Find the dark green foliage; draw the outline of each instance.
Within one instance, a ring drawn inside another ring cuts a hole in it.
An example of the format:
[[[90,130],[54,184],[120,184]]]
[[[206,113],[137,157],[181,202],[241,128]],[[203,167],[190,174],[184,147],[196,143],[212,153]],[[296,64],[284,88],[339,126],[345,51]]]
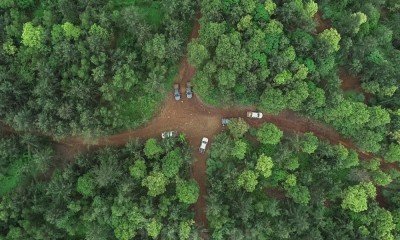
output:
[[[185,151],[189,146],[173,144],[174,150],[166,154],[160,154],[160,160],[149,159],[143,152],[144,147],[133,142],[119,149],[107,148],[81,155],[77,161],[63,170],[57,170],[49,182],[34,182],[2,196],[0,200],[0,238],[9,239],[122,239],[145,238],[149,236],[162,239],[177,239],[181,234],[191,239],[200,237],[193,222],[193,212],[189,205],[197,201],[199,194],[199,188],[196,182],[189,178],[188,170],[176,172],[174,178],[168,179],[160,170],[161,165]],[[12,156],[16,150],[9,148],[7,152],[8,156]],[[108,172],[110,178],[103,176]]]
[[[117,0],[103,1],[47,1],[20,0],[4,2],[0,6],[0,54],[0,117],[15,128],[21,130],[33,129],[60,137],[71,135],[83,135],[87,138],[131,127],[137,127],[150,119],[153,115],[175,75],[177,62],[183,53],[183,46],[187,40],[188,28],[194,16],[194,3],[190,1],[121,1]]]
[[[393,187],[395,182],[389,174],[379,169],[379,161],[359,165],[357,153],[340,145],[332,146],[318,140],[311,133],[300,136],[283,137],[271,150],[259,144],[250,145],[244,161],[235,160],[233,156],[226,155],[219,149],[224,146],[224,151],[233,151],[235,144],[223,144],[234,140],[223,134],[219,134],[211,146],[212,155],[207,161],[209,189],[208,195],[207,214],[212,239],[323,239],[397,239],[400,233],[396,228],[398,221],[398,207],[400,203],[397,191],[392,191],[393,201],[397,201],[397,205],[383,208],[384,201],[381,195],[374,199],[379,192],[375,185]],[[393,176],[399,173],[393,170]]]

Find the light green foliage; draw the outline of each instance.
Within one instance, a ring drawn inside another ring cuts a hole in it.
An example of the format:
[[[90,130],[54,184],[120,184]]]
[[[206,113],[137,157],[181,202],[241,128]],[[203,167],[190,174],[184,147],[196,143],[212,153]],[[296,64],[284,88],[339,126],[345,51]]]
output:
[[[78,178],[76,190],[84,196],[89,197],[89,196],[93,196],[95,192],[96,184],[92,174],[88,173],[84,174],[86,175],[81,176]]]
[[[170,178],[171,178],[178,175],[179,173],[179,171],[183,164],[183,160],[181,155],[179,149],[175,149],[172,151],[168,152],[166,156],[163,158],[162,171],[164,174],[166,176]]]
[[[18,50],[16,46],[14,44],[12,40],[7,40],[9,41],[4,42],[2,46],[3,51],[7,54],[12,55],[14,55],[17,51]]]
[[[129,167],[130,174],[133,178],[137,179],[141,179],[146,176],[147,172],[146,171],[146,164],[144,160],[140,159],[141,160],[136,160],[133,165]]]
[[[152,197],[155,197],[159,195],[164,193],[166,191],[166,187],[168,183],[168,179],[162,172],[154,171],[152,172],[151,172],[149,176],[148,176],[142,180],[142,186],[147,187],[148,189],[148,195]]]
[[[227,124],[230,134],[236,139],[240,138],[249,130],[249,126],[245,120],[241,118],[234,118],[236,119],[231,119],[228,125]]]
[[[157,142],[157,140],[153,138],[147,140],[145,145],[144,152],[145,154],[148,158],[157,159],[159,158],[161,153],[162,153],[162,149]]]
[[[30,22],[28,22],[23,25],[22,40],[22,44],[28,47],[37,48],[38,48],[42,47],[44,34],[44,30],[42,26],[36,26],[36,27]]]
[[[388,112],[380,106],[374,106],[369,108],[369,118],[368,127],[373,128],[380,126],[386,125],[386,124],[390,123],[390,116]]]
[[[394,221],[393,216],[391,212],[385,209],[381,208],[379,208],[377,213],[376,220],[377,225],[375,234],[374,234],[377,239],[388,240],[395,240],[394,236],[392,232],[396,227],[396,225]]]
[[[331,29],[327,29],[323,31],[323,32],[319,34],[318,39],[322,44],[322,45],[328,53],[330,53],[338,51],[340,47],[339,42],[341,39],[341,37],[337,30],[332,28]]]
[[[242,31],[248,29],[252,24],[252,16],[248,15],[247,15],[242,18],[241,19],[237,25],[238,30]]]
[[[289,170],[296,170],[300,166],[299,162],[298,157],[294,156],[290,156],[285,163],[285,168]]]
[[[314,133],[312,133],[308,132],[310,133],[305,133],[302,138],[300,143],[302,151],[309,154],[314,153],[315,151],[318,147],[319,142],[317,137],[312,134]]]
[[[288,174],[286,177],[285,183],[284,184],[285,186],[291,188],[289,187],[293,187],[296,186],[297,182],[297,177],[293,174]]]
[[[268,123],[264,123],[257,131],[256,136],[259,141],[264,144],[268,144],[275,145],[279,143],[284,133],[273,124]]]
[[[78,39],[81,33],[81,29],[77,26],[75,26],[71,23],[69,22],[65,22],[62,26],[63,29],[66,37],[69,39],[79,40]]]
[[[291,187],[287,188],[287,192],[288,196],[292,198],[294,202],[295,202],[302,205],[306,205],[309,203],[310,199],[310,193],[307,187],[299,185],[298,185]]]
[[[128,240],[133,238],[137,235],[137,230],[141,228],[143,225],[144,220],[144,216],[140,212],[139,208],[134,203],[130,202],[126,202],[123,204],[114,204],[111,208],[112,215],[111,218],[112,224],[114,227],[114,231],[115,237],[119,240]]]
[[[243,188],[244,189],[248,192],[253,192],[255,189],[258,183],[257,177],[258,177],[256,173],[254,171],[250,170],[244,170],[239,176],[239,177],[237,180],[237,184],[238,186]]]
[[[389,145],[388,149],[385,154],[384,157],[386,161],[391,162],[396,162],[400,161],[400,145],[392,143],[392,144]]]
[[[149,236],[155,239],[157,238],[160,233],[163,226],[163,224],[155,219],[154,219],[147,223],[146,227],[147,233],[148,231]]]
[[[230,69],[222,69],[218,74],[217,81],[218,79],[218,84],[229,89],[235,87],[236,75],[234,71]]]
[[[259,106],[262,110],[273,114],[277,114],[286,108],[287,104],[287,100],[284,95],[283,95],[281,90],[277,89],[269,88],[267,88],[261,96],[260,99],[260,106]]]
[[[96,37],[100,39],[106,40],[109,39],[110,35],[108,31],[104,28],[100,26],[95,23],[90,27],[89,32],[89,34],[92,36]],[[74,29],[74,33],[71,33],[71,36],[75,36],[77,35],[76,31],[78,30]],[[63,27],[63,28],[65,32],[65,27]]]
[[[265,3],[265,9],[268,13],[269,15],[273,15],[277,7],[277,6],[274,1],[275,0],[266,0]]]
[[[291,80],[292,76],[292,75],[289,71],[285,70],[284,71],[276,75],[273,80],[276,84],[281,85],[285,84],[287,81]]]
[[[232,156],[233,156],[240,160],[244,159],[247,149],[247,143],[245,141],[241,140],[237,140],[236,139],[235,144],[231,152]]]
[[[258,157],[257,162],[255,169],[259,172],[259,174],[266,178],[270,177],[272,173],[272,169],[274,165],[274,164],[271,157],[269,157],[263,154],[262,154]]]
[[[317,13],[318,9],[318,4],[316,3],[312,0],[311,1],[307,1],[305,4],[304,11],[306,15],[307,16],[311,18],[312,17]]]
[[[386,186],[392,182],[392,177],[388,174],[384,172],[381,170],[376,170],[378,171],[374,171],[372,175],[373,179],[373,182],[377,185],[382,186]]]
[[[208,51],[205,46],[199,43],[197,42],[199,41],[192,41],[188,46],[188,59],[191,65],[198,67],[202,65],[203,62],[209,58],[209,54]]]
[[[190,235],[191,229],[191,227],[194,223],[193,219],[188,221],[182,222],[180,223],[179,232],[179,239],[182,240],[188,240]]]
[[[176,194],[180,202],[187,204],[192,204],[196,202],[199,196],[199,187],[197,183],[193,180],[187,181],[178,179],[177,181],[176,188]]]
[[[344,192],[343,196],[343,200],[341,206],[344,209],[348,209],[355,212],[361,212],[367,210],[368,208],[367,202],[368,198],[374,198],[376,195],[376,190],[374,186],[373,186],[371,182],[367,182],[356,185],[348,187]]]
[[[359,160],[357,152],[353,150],[349,150],[348,156],[341,160],[341,164],[343,168],[351,168],[359,165]]]

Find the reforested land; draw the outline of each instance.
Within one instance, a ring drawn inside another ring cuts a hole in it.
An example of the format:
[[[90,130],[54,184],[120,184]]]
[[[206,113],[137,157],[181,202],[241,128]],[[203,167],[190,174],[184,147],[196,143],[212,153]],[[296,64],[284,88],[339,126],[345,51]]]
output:
[[[136,127],[151,118],[159,103],[164,97],[165,89],[169,90],[176,72],[178,61],[184,51],[194,15],[194,1],[170,0],[166,1],[156,0],[59,0],[55,1],[35,0],[1,0],[0,8],[0,118],[18,130],[35,129],[45,133],[58,136],[75,135],[94,136],[121,129]]]
[[[18,135],[0,131],[0,197],[8,193],[18,186],[23,186],[31,181],[32,178],[45,173],[51,165],[55,154],[54,145],[50,144],[49,140],[29,134]]]
[[[158,142],[154,139],[149,139],[144,145],[136,141],[132,141],[122,148],[106,148],[77,157],[76,162],[63,170],[58,170],[49,182],[33,182],[10,193],[2,196],[0,203],[0,238],[9,239],[110,239],[145,239],[149,238],[170,239],[199,239],[198,231],[193,223],[194,211],[189,208],[191,204],[197,201],[199,190],[197,183],[189,177],[189,169],[192,159],[189,149],[185,142],[172,139],[165,140]],[[8,156],[13,153],[13,148],[8,151],[2,149]]]
[[[265,124],[257,129],[250,129],[250,134],[246,134],[249,128],[239,120],[229,127],[229,131],[219,134],[212,145],[207,170],[209,186],[207,213],[211,238],[216,239],[340,239],[378,239],[385,240],[400,238],[400,206],[398,189],[400,172],[396,170],[381,170],[379,160],[367,161],[359,159],[356,152],[347,149],[341,145],[331,145],[320,141],[311,134],[285,136],[275,125]],[[384,193],[386,197],[382,197],[382,188]]]
[[[256,105],[261,110],[275,114],[287,109],[293,110],[326,122],[334,127],[347,137],[353,138],[358,145],[365,150],[383,154],[387,151],[400,151],[399,142],[399,109],[398,91],[400,71],[399,30],[399,7],[397,1],[319,1],[319,5],[313,1],[275,1],[233,0],[231,1],[200,1],[202,14],[200,36],[189,45],[189,60],[198,70],[193,81],[197,92],[207,103],[219,105],[235,104]],[[342,92],[339,76],[341,72],[352,74],[362,82],[362,89],[367,93],[368,99],[361,93]],[[325,17],[333,26],[318,33],[316,29],[318,22],[314,19],[319,9]],[[398,154],[395,159],[400,159]]]

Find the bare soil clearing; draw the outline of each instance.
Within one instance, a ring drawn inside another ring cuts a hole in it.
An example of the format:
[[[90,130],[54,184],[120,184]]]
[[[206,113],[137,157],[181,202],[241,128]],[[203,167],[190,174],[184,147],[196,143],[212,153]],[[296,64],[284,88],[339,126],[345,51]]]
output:
[[[322,32],[326,29],[331,28],[331,24],[330,21],[322,18],[322,14],[320,10],[318,10],[316,14],[315,13],[314,18],[317,22],[317,26],[316,30],[317,34],[321,33]]]

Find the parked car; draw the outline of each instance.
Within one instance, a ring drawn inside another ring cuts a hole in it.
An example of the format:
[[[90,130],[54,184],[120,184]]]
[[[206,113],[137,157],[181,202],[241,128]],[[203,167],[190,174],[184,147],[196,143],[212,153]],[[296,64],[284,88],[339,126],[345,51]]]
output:
[[[188,82],[186,88],[186,94],[188,99],[191,99],[193,94],[192,91],[192,87],[190,82]]]
[[[222,126],[226,126],[229,122],[230,120],[227,118],[222,118],[221,122],[222,124]]]
[[[247,112],[247,117],[252,118],[257,118],[261,119],[263,116],[264,115],[260,112]]]
[[[204,153],[206,149],[206,147],[208,143],[208,138],[204,137],[203,136],[201,143],[200,148],[199,146],[199,151],[200,153]]]
[[[178,131],[165,131],[167,132],[163,132],[161,135],[162,138],[165,139],[163,138],[176,137],[178,135],[177,132]]]
[[[174,94],[175,100],[179,101],[181,97],[179,89],[179,84],[174,84]]]

